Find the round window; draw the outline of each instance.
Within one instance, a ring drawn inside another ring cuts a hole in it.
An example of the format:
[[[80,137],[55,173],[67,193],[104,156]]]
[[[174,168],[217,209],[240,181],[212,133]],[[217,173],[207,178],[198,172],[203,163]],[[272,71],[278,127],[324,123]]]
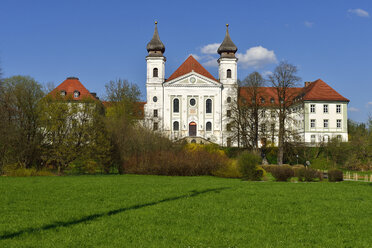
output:
[[[155,95],[153,98],[154,103],[155,102],[157,102],[157,97]]]
[[[228,97],[227,100],[228,103],[231,103],[231,97]]]
[[[190,100],[190,104],[191,106],[195,106],[196,102],[197,101],[193,98],[191,99]]]

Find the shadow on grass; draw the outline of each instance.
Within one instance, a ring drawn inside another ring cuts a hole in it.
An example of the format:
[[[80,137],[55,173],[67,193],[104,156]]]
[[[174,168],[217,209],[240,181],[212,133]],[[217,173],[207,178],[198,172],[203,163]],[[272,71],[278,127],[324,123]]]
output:
[[[109,216],[128,211],[156,205],[161,203],[178,200],[184,198],[194,197],[202,194],[209,193],[213,192],[218,193],[222,190],[228,189],[230,187],[222,187],[220,188],[208,189],[200,191],[194,190],[187,194],[179,196],[171,197],[160,200],[142,204],[135,205],[106,212],[97,214],[89,215],[76,220],[56,222],[36,228],[28,228],[15,232],[10,233],[6,233],[0,236],[0,240],[2,240],[14,238],[26,233],[38,232],[38,231],[54,229],[60,227],[66,227],[95,220],[102,217]]]

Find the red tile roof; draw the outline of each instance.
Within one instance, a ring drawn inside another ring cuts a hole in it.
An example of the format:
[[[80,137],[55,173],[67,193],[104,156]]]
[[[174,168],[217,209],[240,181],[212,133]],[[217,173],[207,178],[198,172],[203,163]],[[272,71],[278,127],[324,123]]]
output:
[[[76,100],[80,100],[88,98],[89,99],[96,99],[84,86],[79,80],[78,78],[74,77],[69,77],[59,85],[51,92],[48,94],[54,95],[61,94],[61,91],[65,91],[67,97],[71,97],[71,99]],[[79,97],[75,98],[74,95],[75,90],[80,92],[80,93]]]
[[[292,101],[296,98],[300,100],[321,101],[345,101],[349,102],[349,100],[341,95],[332,88],[330,86],[320,79],[316,80],[317,81],[312,82],[305,87],[294,87],[288,89],[287,94],[288,99]],[[264,103],[259,103],[263,106],[270,106],[277,105],[279,102],[278,95],[275,87],[260,87],[257,94],[259,98],[255,100],[260,102],[262,97],[265,101]],[[251,101],[252,94],[249,87],[239,87],[239,97],[244,98],[248,101]],[[271,99],[274,99],[274,103],[271,102]]]
[[[349,102],[349,99],[346,98],[341,95],[326,83],[320,79],[317,80],[311,83],[306,87],[304,89],[304,93],[303,100],[310,100],[317,101],[315,100],[322,101],[345,101]]]
[[[190,55],[176,71],[165,81],[170,81],[174,79],[184,75],[193,71],[197,73],[210,79],[218,82],[218,80],[213,77],[195,58],[191,55]]]

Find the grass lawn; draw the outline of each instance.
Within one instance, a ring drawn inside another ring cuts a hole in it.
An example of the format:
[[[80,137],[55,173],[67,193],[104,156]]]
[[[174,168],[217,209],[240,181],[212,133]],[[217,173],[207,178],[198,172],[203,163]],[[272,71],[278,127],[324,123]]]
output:
[[[244,182],[240,180],[209,177],[176,177],[125,175],[104,176],[31,177],[23,178],[0,177],[0,247],[372,247],[372,184],[359,182],[321,183]]]

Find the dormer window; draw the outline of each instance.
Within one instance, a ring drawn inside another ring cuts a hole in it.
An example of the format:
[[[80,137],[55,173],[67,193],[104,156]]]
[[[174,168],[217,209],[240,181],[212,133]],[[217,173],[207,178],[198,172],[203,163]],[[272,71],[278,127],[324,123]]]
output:
[[[261,103],[265,103],[265,100],[262,96],[261,99]]]
[[[66,96],[66,91],[62,90],[60,93],[61,96]]]
[[[271,98],[270,101],[272,103],[274,103],[274,98]]]
[[[153,77],[158,77],[158,68],[154,68],[153,71]]]
[[[231,78],[231,70],[229,68],[227,71],[227,78]]]
[[[74,90],[74,98],[78,98],[80,96],[80,92],[76,90],[75,92]]]

